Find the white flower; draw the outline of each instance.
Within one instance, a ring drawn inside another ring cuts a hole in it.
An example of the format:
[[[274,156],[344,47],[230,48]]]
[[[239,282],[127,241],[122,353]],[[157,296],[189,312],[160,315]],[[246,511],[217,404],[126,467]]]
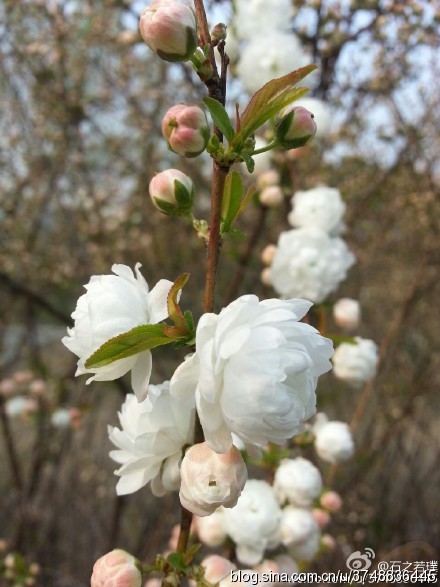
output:
[[[69,428],[72,422],[71,417],[71,410],[64,408],[59,408],[51,414],[50,421],[52,426],[56,428]]]
[[[5,411],[8,416],[13,417],[20,416],[26,413],[27,409],[27,398],[24,396],[17,396],[7,400],[5,403]]]
[[[110,451],[110,457],[122,466],[114,473],[121,477],[116,488],[117,495],[133,493],[150,482],[153,493],[159,496],[168,491],[177,490],[180,485],[180,475],[179,468],[182,457],[182,450],[184,446],[193,442],[195,407],[193,398],[174,398],[169,395],[169,381],[162,384],[149,386],[147,399],[139,404],[133,394],[128,394],[119,414],[121,429],[109,426],[108,431],[111,442],[120,450]]]
[[[79,298],[76,308],[72,315],[75,321],[74,328],[68,328],[68,335],[62,339],[63,344],[79,358],[76,375],[90,373],[94,375],[86,381],[109,381],[119,378],[131,370],[131,378],[132,388],[139,402],[145,399],[152,366],[151,352],[148,350],[130,357],[120,359],[106,366],[94,369],[85,369],[85,361],[106,342],[117,335],[127,332],[138,326],[146,324],[155,324],[167,318],[167,297],[173,282],[161,279],[151,291],[139,270],[140,262],[135,267],[136,278],[128,266],[116,264],[111,267],[114,275],[92,276],[85,288],[87,292]]]
[[[288,506],[282,510],[281,530],[282,542],[289,549],[289,553],[295,558],[302,560],[311,560],[317,552],[319,547],[320,531],[319,527],[311,511],[307,509],[299,508],[292,506]]]
[[[356,328],[359,324],[360,318],[360,305],[358,301],[350,298],[341,298],[333,305],[333,316],[336,324],[340,327],[349,330]]]
[[[236,565],[227,559],[216,554],[211,554],[204,558],[201,564],[205,569],[204,579],[210,583],[215,584],[219,583],[224,578],[230,577],[232,570],[236,570]]]
[[[180,467],[181,483],[179,496],[181,503],[186,509],[199,516],[208,516],[221,506],[228,508],[234,507],[242,491],[247,479],[247,469],[240,451],[234,445],[226,454],[218,454],[209,447],[207,442],[192,445],[186,452]]]
[[[255,37],[243,50],[237,66],[237,73],[245,89],[250,93],[254,93],[270,80],[281,77],[300,67],[307,65],[310,61],[304,52],[298,39],[294,34],[274,30]]]
[[[236,27],[238,35],[243,39],[247,39],[251,40],[256,37],[262,37],[268,32],[284,30],[289,30],[290,26],[290,19],[293,13],[291,0],[271,0],[270,3],[265,0],[239,0],[235,3],[236,13],[234,23]]]
[[[314,500],[318,497],[322,489],[322,480],[320,472],[310,461],[301,457],[293,459],[283,459],[280,464],[275,473],[274,484],[274,490],[282,504],[286,499],[292,504],[303,507],[310,506]]]
[[[313,113],[317,128],[316,136],[321,137],[327,135],[330,129],[331,123],[331,113],[328,104],[317,98],[307,96],[301,98],[293,103],[297,106],[302,106]],[[304,79],[305,85],[316,72],[312,72],[311,76],[308,76]]]
[[[255,295],[245,295],[234,301],[217,315],[212,313],[204,314],[198,324],[196,334],[196,353],[179,366],[171,380],[171,390],[174,395],[195,393],[198,414],[209,446],[217,452],[227,452],[233,444],[231,433],[235,434],[250,447],[262,447],[271,441],[279,444],[303,430],[303,424],[315,413],[316,391],[318,376],[330,369],[329,359],[333,351],[331,341],[322,337],[316,329],[299,321],[311,306],[307,300],[291,300],[283,301],[272,299],[260,302]]]
[[[223,544],[227,536],[224,521],[224,510],[220,507],[209,516],[195,518],[196,522],[196,532],[198,537],[201,542],[209,547],[214,548]]]
[[[333,359],[334,368],[333,371],[335,376],[350,383],[355,386],[359,386],[374,377],[376,373],[378,360],[378,351],[376,343],[372,340],[355,337],[356,344],[342,343],[336,349]]]
[[[315,436],[315,440],[314,444],[317,454],[325,461],[331,463],[336,463],[347,460],[354,454],[354,443],[349,425],[343,422],[337,421],[329,421],[325,415],[321,413],[317,415],[313,429]]]
[[[291,201],[293,208],[288,217],[288,221],[293,227],[302,228],[317,227],[330,234],[335,236],[340,234],[343,225],[342,221],[346,208],[345,204],[338,189],[325,186],[320,186],[309,190],[296,192]]]
[[[274,288],[283,298],[298,297],[303,297],[319,303],[329,294],[337,288],[341,281],[345,279],[348,269],[355,263],[355,257],[349,250],[345,242],[340,237],[331,237],[324,231],[318,228],[300,228],[280,233],[277,250],[271,266],[271,277]]]
[[[259,563],[263,559],[264,551],[268,548],[275,548],[280,542],[279,528],[281,517],[281,510],[272,488],[266,481],[252,479],[247,482],[235,508],[224,510],[226,532],[236,544],[236,554],[239,561],[243,564],[253,565]]]

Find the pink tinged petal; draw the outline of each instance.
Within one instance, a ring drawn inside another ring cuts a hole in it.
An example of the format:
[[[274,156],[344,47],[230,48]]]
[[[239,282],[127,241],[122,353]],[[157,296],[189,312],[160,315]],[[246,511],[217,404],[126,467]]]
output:
[[[148,391],[148,386],[152,369],[152,356],[151,351],[148,350],[137,355],[136,356],[136,360],[132,368],[131,375],[131,383],[133,391],[139,403],[143,401],[147,397]]]
[[[149,324],[156,324],[168,317],[167,297],[173,284],[170,280],[161,279],[149,293],[147,303],[149,319]],[[180,293],[178,297],[180,299]]]
[[[199,375],[199,357],[195,354],[187,356],[182,364],[178,366],[171,379],[170,384],[170,395],[175,396],[188,397],[194,394],[197,386]]]

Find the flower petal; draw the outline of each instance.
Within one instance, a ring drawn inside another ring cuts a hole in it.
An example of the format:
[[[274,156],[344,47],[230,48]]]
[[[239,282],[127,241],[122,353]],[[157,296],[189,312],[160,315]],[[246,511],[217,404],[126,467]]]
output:
[[[147,397],[148,387],[152,369],[152,358],[151,351],[148,350],[137,355],[136,356],[136,361],[132,367],[131,376],[131,383],[133,391],[135,394],[138,402],[142,402]]]
[[[168,316],[167,297],[173,284],[170,280],[161,279],[149,293],[147,302],[149,318],[149,324],[155,324],[166,319]]]

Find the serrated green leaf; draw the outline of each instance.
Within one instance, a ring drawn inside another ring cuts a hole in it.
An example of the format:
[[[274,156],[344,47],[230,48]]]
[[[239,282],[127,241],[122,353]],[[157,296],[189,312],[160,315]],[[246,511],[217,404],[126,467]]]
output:
[[[226,177],[222,202],[222,217],[223,219],[222,232],[228,232],[240,209],[241,202],[243,198],[243,184],[242,179],[239,173],[235,171],[230,171]]]
[[[308,91],[306,88],[296,88],[294,92],[292,87],[317,67],[313,65],[310,65],[294,71],[282,77],[270,81],[261,88],[254,94],[245,110],[241,116],[240,123],[240,131],[236,136],[233,142],[238,149],[246,138],[252,134],[263,124],[272,117],[280,110]]]
[[[221,103],[214,99],[209,97],[206,97],[202,100],[208,109],[215,124],[230,143],[235,135],[234,129],[228,114],[227,112]]]
[[[148,324],[136,327],[129,331],[116,336],[105,343],[86,360],[85,365],[86,369],[94,369],[106,366],[118,360],[132,356],[153,348],[167,344],[173,341],[164,334],[164,324]]]

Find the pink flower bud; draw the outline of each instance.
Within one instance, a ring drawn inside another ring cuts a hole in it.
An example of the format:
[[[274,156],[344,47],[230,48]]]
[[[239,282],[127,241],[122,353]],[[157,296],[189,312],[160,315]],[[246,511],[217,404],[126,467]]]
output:
[[[247,480],[247,469],[239,450],[234,446],[224,454],[215,453],[205,442],[193,446],[187,451],[181,465],[181,485],[179,497],[183,506],[190,511],[199,516],[207,516],[211,514],[220,506],[231,508],[235,506]]]
[[[273,244],[268,244],[263,250],[261,254],[261,260],[265,265],[269,266],[271,265],[274,258],[277,250],[277,246]]]
[[[279,145],[287,149],[301,147],[310,142],[316,133],[317,127],[314,119],[314,115],[302,106],[294,106],[286,109],[282,112],[276,121],[275,125],[276,135]]]
[[[273,186],[268,186],[263,189],[260,194],[259,198],[260,202],[263,206],[270,207],[277,207],[282,203],[283,199],[283,193],[281,187],[277,185],[271,185]]]
[[[329,534],[323,534],[321,538],[321,545],[324,550],[328,552],[329,551],[334,551],[337,545],[335,538]]]
[[[221,556],[214,554],[206,556],[201,564],[205,569],[204,577],[209,583],[216,584],[229,575],[232,570],[236,570],[236,565],[227,559]]]
[[[263,269],[261,273],[260,278],[263,284],[267,286],[272,286],[273,282],[272,283],[271,271],[270,267],[267,267]]]
[[[169,148],[176,153],[183,156],[192,158],[197,156],[204,151],[210,137],[210,130],[206,116],[203,110],[197,106],[186,106],[182,103],[169,109],[165,115],[162,124],[162,133],[168,143]]]
[[[150,6],[144,9],[141,15],[139,25],[141,34],[146,44],[162,59],[172,62],[179,62],[188,60],[194,52],[197,46],[197,24],[195,14],[191,7],[173,0],[155,0]]]
[[[334,304],[333,311],[333,316],[336,324],[340,327],[348,330],[352,330],[358,326],[360,319],[360,305],[358,301],[350,298],[341,298]]]
[[[94,565],[91,580],[91,587],[141,587],[142,581],[142,576],[139,567],[140,563],[131,555],[125,551],[120,549],[116,549],[98,559]]]
[[[321,529],[328,525],[330,523],[331,519],[330,514],[326,511],[322,509],[318,508],[314,508],[312,511],[313,516],[318,525]]]
[[[258,175],[257,180],[257,185],[260,190],[262,190],[266,187],[275,185],[279,184],[280,180],[280,176],[277,170],[269,169],[264,171]]]
[[[328,491],[323,493],[320,498],[320,502],[321,506],[330,512],[333,513],[339,512],[341,510],[343,503],[341,496],[337,492],[333,491]]]
[[[190,214],[193,204],[195,189],[191,178],[180,171],[175,169],[169,169],[156,175],[151,181],[149,187],[149,192],[154,205],[158,210],[167,215],[174,216],[184,216]]]

